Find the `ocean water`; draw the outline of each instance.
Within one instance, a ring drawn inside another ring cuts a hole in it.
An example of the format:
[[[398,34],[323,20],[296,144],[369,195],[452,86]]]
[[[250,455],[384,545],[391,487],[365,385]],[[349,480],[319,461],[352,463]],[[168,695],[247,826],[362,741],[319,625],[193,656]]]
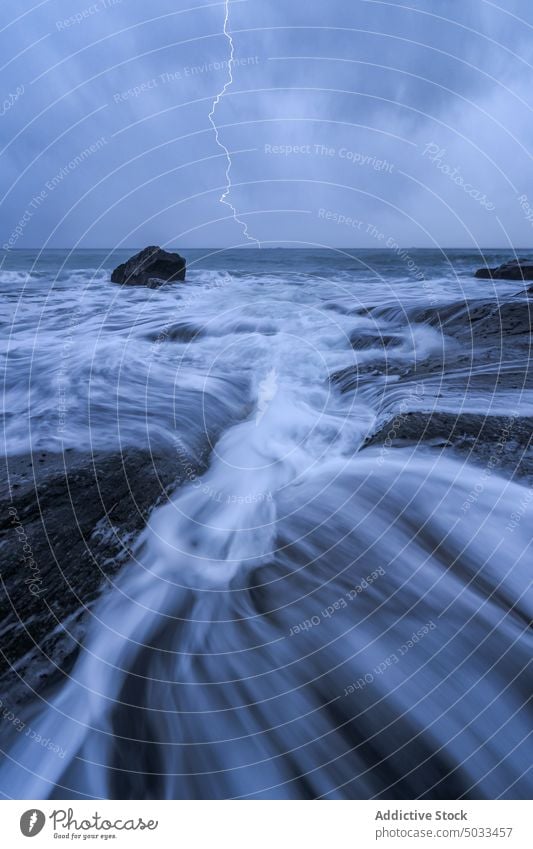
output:
[[[400,379],[415,364],[436,361],[459,344],[423,318],[439,305],[492,298],[499,304],[514,299],[520,284],[475,280],[471,273],[484,259],[468,251],[188,250],[188,281],[156,290],[113,286],[109,271],[134,251],[11,252],[1,265],[4,449],[9,456],[30,451],[172,449],[178,465],[209,444],[208,468],[200,478],[193,475],[151,517],[134,548],[134,557],[91,611],[83,650],[67,682],[29,709],[34,727],[68,753],[60,758],[14,735],[0,770],[0,791],[15,798],[523,798],[531,794],[531,709],[531,501],[528,488],[449,453],[416,446],[362,448],[366,437],[381,424],[408,410],[532,415],[530,392],[503,384],[489,392],[483,380],[443,385],[438,369],[408,383]],[[345,393],[330,376],[354,367],[354,386]],[[509,532],[510,514],[526,500],[522,521]],[[505,253],[485,252],[489,265],[508,259]],[[458,509],[475,492],[468,513]]]

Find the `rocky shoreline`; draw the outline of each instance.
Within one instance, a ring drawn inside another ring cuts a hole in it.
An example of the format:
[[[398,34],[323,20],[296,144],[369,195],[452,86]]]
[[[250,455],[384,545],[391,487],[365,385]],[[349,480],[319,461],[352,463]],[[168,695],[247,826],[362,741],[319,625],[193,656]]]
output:
[[[526,259],[515,259],[497,267],[491,268],[487,266],[477,270],[474,277],[481,279],[497,279],[512,280],[533,281],[533,262]]]
[[[434,452],[445,450],[451,451],[466,462],[470,462],[489,468],[492,473],[498,474],[533,485],[533,417],[499,416],[488,416],[464,413],[459,415],[439,412],[407,412],[384,424],[365,441],[365,448],[373,446],[404,447],[422,444]]]
[[[208,453],[197,452],[194,459],[183,457],[170,447],[153,452],[136,448],[92,454],[68,450],[63,453],[40,452],[5,459],[6,484],[0,492],[0,546],[2,553],[0,612],[2,643],[0,679],[13,705],[68,673],[76,657],[90,607],[131,556],[131,546],[144,527],[152,509],[193,474],[201,474],[207,464]],[[530,366],[532,301],[523,289],[499,301],[485,297],[400,310],[397,304],[352,310],[368,318],[370,324],[350,336],[356,362],[331,375],[331,382],[342,394],[383,383],[383,408],[373,431],[369,433],[361,450],[417,445],[435,453],[445,450],[468,462],[484,465],[492,472],[533,483],[533,416],[521,416],[514,410],[482,414],[467,410],[471,393],[489,396],[533,389],[533,372]],[[425,325],[443,334],[440,353],[420,358],[398,354],[412,325]],[[432,400],[445,396],[448,390],[468,402],[466,411],[450,412],[432,408]],[[395,397],[415,397],[419,386],[425,387],[428,410],[396,406]]]
[[[379,446],[396,447],[420,445],[430,451],[451,451],[460,459],[483,465],[491,464],[494,472],[533,484],[533,417],[522,415],[515,407],[524,392],[533,392],[533,369],[530,362],[533,303],[523,290],[505,300],[473,299],[440,304],[427,308],[415,307],[401,314],[396,307],[376,307],[365,312],[375,323],[373,347],[375,358],[365,358],[353,365],[332,374],[331,381],[343,394],[363,389],[377,379],[383,381],[382,414],[364,442],[363,449]],[[442,347],[437,355],[399,359],[397,339],[415,324],[428,325],[442,334]],[[491,401],[506,392],[513,394],[514,402],[505,414],[491,409]],[[350,340],[355,351],[369,351],[369,330],[364,331]],[[449,393],[458,399],[457,413],[438,409]],[[484,413],[473,412],[468,405],[479,406],[481,398]],[[400,404],[392,402],[387,410],[388,397],[402,399]]]
[[[131,555],[130,546],[143,528],[153,507],[163,501],[190,473],[191,466],[171,451],[155,453],[127,448],[124,452],[87,454],[69,450],[61,455],[45,452],[5,458],[6,484],[0,492],[0,536],[2,592],[0,596],[0,614],[2,642],[0,677],[4,691],[9,691],[11,703],[27,696],[46,679],[48,684],[69,671],[75,659],[88,610]]]
[[[186,272],[186,260],[177,253],[168,252],[157,246],[148,246],[125,262],[114,269],[111,276],[111,282],[129,286],[145,286],[152,289],[157,289],[169,283],[185,280]]]

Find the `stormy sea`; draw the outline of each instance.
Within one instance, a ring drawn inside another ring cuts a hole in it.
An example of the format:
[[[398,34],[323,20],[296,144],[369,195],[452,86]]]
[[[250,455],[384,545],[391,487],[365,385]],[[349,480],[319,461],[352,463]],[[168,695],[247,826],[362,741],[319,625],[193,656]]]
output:
[[[109,272],[133,251],[11,251],[1,263],[4,485],[1,493],[0,792],[14,799],[519,799],[531,797],[532,524],[533,502],[531,295],[525,282],[474,279],[475,268],[509,259],[503,252],[404,250],[394,245],[385,250],[258,249],[187,251],[187,280],[155,289],[112,285]]]

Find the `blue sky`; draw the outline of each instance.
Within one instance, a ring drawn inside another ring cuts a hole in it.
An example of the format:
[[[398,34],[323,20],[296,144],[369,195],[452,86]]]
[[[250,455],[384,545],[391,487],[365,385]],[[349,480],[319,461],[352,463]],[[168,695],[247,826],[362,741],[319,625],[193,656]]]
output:
[[[236,58],[232,83],[214,111],[220,143],[230,151],[232,189],[227,197],[252,236],[264,244],[307,244],[378,248],[392,239],[403,246],[529,246],[533,235],[533,11],[530,0],[506,0],[505,6],[483,0],[407,0],[398,3],[373,0],[305,0],[243,0],[229,3],[229,23]],[[185,247],[226,246],[247,243],[242,226],[219,199],[225,187],[227,160],[208,118],[215,99],[228,80],[229,40],[223,35],[225,4],[172,0],[4,0],[0,13],[3,77],[1,243],[14,248],[140,246],[153,243]]]

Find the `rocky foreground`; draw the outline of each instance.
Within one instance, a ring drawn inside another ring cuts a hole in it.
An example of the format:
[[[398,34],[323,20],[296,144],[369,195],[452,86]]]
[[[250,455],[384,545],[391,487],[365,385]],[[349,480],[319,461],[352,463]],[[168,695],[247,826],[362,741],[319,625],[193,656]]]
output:
[[[453,452],[459,459],[490,467],[492,472],[533,483],[533,417],[523,414],[523,407],[533,389],[533,369],[530,362],[533,301],[523,290],[503,302],[483,298],[400,311],[396,305],[371,308],[362,312],[375,324],[374,329],[356,332],[351,340],[355,353],[372,351],[376,356],[362,358],[355,364],[332,374],[331,381],[344,393],[363,391],[379,382],[382,411],[362,448],[381,446],[389,448],[418,445],[431,452]],[[439,353],[417,359],[414,353],[398,356],[399,346],[419,323],[430,326],[443,335]]]
[[[72,667],[83,632],[87,610],[101,591],[105,589],[131,554],[130,546],[143,527],[152,508],[163,500],[191,471],[173,455],[131,449],[121,453],[84,454],[69,450],[62,454],[37,453],[30,455],[6,458],[4,469],[7,483],[0,492],[0,541],[2,590],[0,594],[1,645],[0,672],[3,692],[10,692],[10,704],[31,693],[19,683],[22,677],[30,688],[37,689],[44,679],[51,680]]]
[[[459,414],[435,412],[407,412],[382,426],[366,440],[365,447],[388,444],[392,446],[425,445],[434,451],[449,449],[466,461],[480,464],[489,468],[491,473],[499,473],[515,479],[525,479],[533,486],[533,417],[497,416],[487,416],[467,413]]]
[[[84,634],[87,611],[131,556],[131,545],[145,525],[151,510],[195,471],[200,474],[208,461],[208,453],[188,461],[171,450],[156,453],[130,448],[122,452],[90,454],[67,451],[63,454],[38,453],[5,459],[6,486],[0,493],[0,526],[1,570],[0,615],[2,644],[0,682],[13,705],[70,671]],[[501,301],[486,297],[403,309],[394,304],[361,309],[348,303],[330,305],[344,314],[364,316],[365,324],[351,335],[354,362],[332,375],[331,382],[342,394],[361,390],[380,395],[381,410],[362,447],[362,451],[417,445],[428,452],[450,452],[465,461],[481,464],[491,472],[533,483],[533,417],[523,414],[522,402],[533,389],[533,371],[530,365],[533,301],[523,289]],[[418,356],[405,344],[414,327],[427,326],[439,334],[443,344],[429,356]]]

